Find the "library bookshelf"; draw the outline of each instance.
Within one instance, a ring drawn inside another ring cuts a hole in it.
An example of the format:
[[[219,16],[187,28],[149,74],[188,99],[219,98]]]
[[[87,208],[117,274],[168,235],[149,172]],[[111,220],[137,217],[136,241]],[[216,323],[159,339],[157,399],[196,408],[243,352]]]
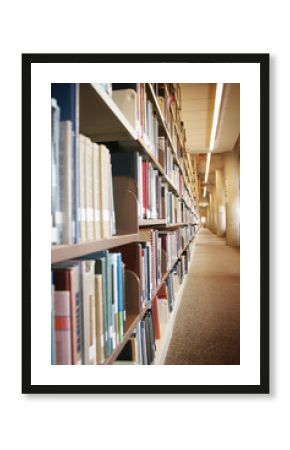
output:
[[[181,103],[178,85],[144,83],[116,85],[92,83],[78,84],[52,84],[52,173],[52,240],[51,253],[52,277],[52,364],[109,364],[122,363],[121,355],[125,354],[125,363],[132,363],[128,351],[136,364],[163,364],[172,330],[177,308],[185,281],[199,220],[195,194],[197,177],[186,149],[186,137],[180,118]],[[158,320],[159,296],[162,291],[163,309],[168,304],[167,330],[161,338]],[[64,341],[61,327],[64,322],[63,310],[66,310],[66,325],[69,330]],[[173,285],[179,285],[178,294],[174,292]]]

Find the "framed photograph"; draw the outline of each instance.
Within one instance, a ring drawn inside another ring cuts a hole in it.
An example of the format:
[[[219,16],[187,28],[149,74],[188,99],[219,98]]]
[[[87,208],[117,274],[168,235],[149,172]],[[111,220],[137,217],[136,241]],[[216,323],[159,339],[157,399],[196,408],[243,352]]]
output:
[[[22,393],[162,393],[166,394],[223,393],[269,393],[269,54],[22,54]]]

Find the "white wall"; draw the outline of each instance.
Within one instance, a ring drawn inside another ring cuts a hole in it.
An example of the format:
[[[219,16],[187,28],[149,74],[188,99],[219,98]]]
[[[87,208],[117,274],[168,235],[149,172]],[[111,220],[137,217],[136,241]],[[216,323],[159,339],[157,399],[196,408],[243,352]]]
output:
[[[1,167],[9,167],[0,176],[2,197],[1,246],[1,335],[2,349],[1,392],[2,426],[1,439],[6,450],[17,448],[35,450],[69,449],[74,450],[95,448],[124,450],[152,448],[166,450],[195,448],[201,450],[231,450],[289,448],[289,432],[290,370],[289,347],[290,338],[289,263],[289,236],[285,225],[290,221],[288,204],[289,154],[288,142],[289,114],[285,91],[290,79],[288,15],[287,2],[266,3],[261,11],[260,3],[246,0],[234,8],[232,1],[204,2],[169,1],[165,3],[149,0],[139,11],[135,2],[116,2],[114,11],[111,2],[57,2],[53,0],[42,4],[28,0],[24,2],[6,2],[2,6],[3,22],[0,30],[2,46],[1,84],[4,88],[1,94],[1,122],[6,128],[1,134]],[[21,52],[63,52],[272,52],[271,138],[273,154],[271,162],[272,180],[271,195],[273,199],[271,218],[273,242],[271,255],[273,304],[271,308],[272,335],[271,396],[261,395],[131,396],[22,396],[20,392],[20,345],[21,339],[20,300],[20,120]],[[11,177],[15,183],[15,190],[10,189]],[[72,13],[68,20],[67,12],[70,7]],[[152,33],[155,27],[157,36]]]

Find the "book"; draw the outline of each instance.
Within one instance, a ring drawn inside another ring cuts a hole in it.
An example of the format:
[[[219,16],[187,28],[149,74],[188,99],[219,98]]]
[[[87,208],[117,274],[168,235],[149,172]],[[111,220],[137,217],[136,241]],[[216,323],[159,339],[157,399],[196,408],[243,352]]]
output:
[[[59,291],[65,291],[69,293],[69,306],[70,328],[70,337],[71,341],[70,346],[71,360],[71,364],[81,364],[82,357],[81,352],[82,352],[81,345],[81,314],[80,307],[81,309],[80,290],[80,275],[78,263],[67,263],[68,267],[55,267],[53,270],[53,274],[54,290],[56,294]]]
[[[103,256],[96,257],[95,268],[95,272],[96,276],[100,276],[102,279],[102,306],[103,316],[102,314],[103,322],[103,329],[104,351],[104,357],[108,357],[111,353],[111,347],[109,337],[109,313],[107,303],[108,278],[107,271],[107,253],[104,253]]]
[[[57,103],[56,99],[52,98],[51,101],[51,215],[52,229],[51,244],[60,244],[61,240],[61,212],[60,205],[59,188],[60,152],[60,109]]]
[[[99,145],[99,164],[101,187],[101,195],[100,208],[101,222],[102,238],[110,238],[112,234],[110,212],[111,208],[110,187],[110,155],[109,151],[105,145]]]
[[[82,297],[83,319],[83,328],[84,332],[83,334],[84,344],[83,342],[84,350],[84,365],[91,365],[96,364],[97,359],[96,352],[96,323],[95,300],[95,260],[87,260],[81,262],[82,286]]]
[[[54,311],[55,343],[55,363],[58,365],[69,365],[72,363],[71,344],[71,331],[70,308],[70,295],[69,291],[54,291]]]
[[[95,236],[94,222],[95,222],[94,210],[93,189],[94,184],[93,181],[93,166],[94,168],[93,159],[93,144],[89,138],[85,138],[85,210],[86,232],[86,240],[91,241],[89,240],[94,240]]]
[[[78,214],[79,194],[78,190],[79,186],[78,175],[78,169],[79,165],[78,161],[79,131],[79,83],[51,83],[51,97],[55,99],[60,109],[60,119],[62,122],[71,121],[72,143],[71,161],[72,169],[71,176],[72,180],[71,191],[73,195],[71,199],[71,236],[73,243],[79,242],[80,236]],[[67,242],[60,241],[61,244],[66,244]]]
[[[55,312],[54,303],[54,291],[53,276],[53,272],[51,272],[51,365],[54,365],[55,363],[55,336],[54,317],[54,310]]]
[[[97,364],[102,364],[105,359],[105,332],[104,313],[104,309],[103,286],[103,274],[95,274],[95,301],[96,323],[96,344]]]
[[[64,244],[73,244],[73,140],[72,121],[63,121],[60,125],[60,169],[59,176],[60,192],[59,190],[60,199],[61,221],[62,222],[60,243]]]
[[[102,251],[83,257],[85,259],[93,260],[95,264],[95,276],[101,277],[102,281],[101,286],[98,287],[98,298],[95,305],[102,297],[102,307],[98,304],[97,308],[99,312],[102,309],[103,337],[101,339],[104,343],[104,358],[109,357],[118,344],[122,341],[124,333],[125,313],[125,300],[124,277],[125,267],[122,260],[122,254],[114,252]]]
[[[79,213],[78,215],[80,227],[80,242],[86,242],[87,238],[86,215],[86,169],[85,171],[86,163],[86,137],[80,134],[79,141]]]

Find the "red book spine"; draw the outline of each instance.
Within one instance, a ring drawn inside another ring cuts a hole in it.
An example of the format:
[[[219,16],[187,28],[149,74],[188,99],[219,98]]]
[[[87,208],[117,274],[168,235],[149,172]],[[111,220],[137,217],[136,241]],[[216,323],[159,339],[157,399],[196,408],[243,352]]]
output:
[[[55,340],[55,363],[58,365],[68,365],[72,364],[71,353],[71,327],[70,314],[69,295],[69,291],[54,291],[54,322],[55,334],[54,332]]]
[[[56,291],[69,291],[70,295],[70,304],[71,336],[71,344],[72,364],[77,364],[77,334],[76,311],[76,296],[74,290],[73,269],[54,269],[54,282]]]

